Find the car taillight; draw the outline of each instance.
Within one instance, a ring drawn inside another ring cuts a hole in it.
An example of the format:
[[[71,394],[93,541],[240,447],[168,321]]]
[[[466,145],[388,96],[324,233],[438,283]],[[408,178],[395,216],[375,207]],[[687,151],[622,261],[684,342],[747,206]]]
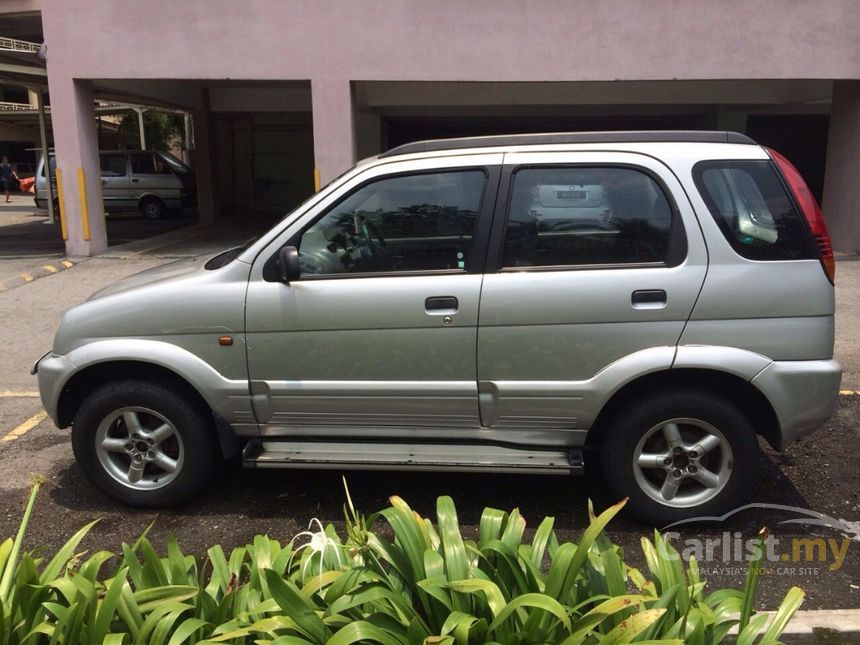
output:
[[[831,239],[823,216],[818,204],[798,170],[784,156],[772,149],[765,148],[779,169],[790,188],[809,226],[818,246],[821,264],[830,282],[835,284],[835,262]]]

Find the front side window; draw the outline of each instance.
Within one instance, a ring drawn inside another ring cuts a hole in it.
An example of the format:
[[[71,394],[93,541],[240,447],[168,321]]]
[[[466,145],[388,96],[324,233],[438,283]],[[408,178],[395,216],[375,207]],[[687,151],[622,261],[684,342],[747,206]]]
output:
[[[135,153],[131,155],[131,165],[133,174],[170,174],[170,169],[164,160],[149,153]]]
[[[814,257],[802,217],[798,212],[770,161],[724,161],[702,162],[694,167],[694,180],[712,216],[733,249],[743,257],[754,260],[779,260],[808,259]]]
[[[303,232],[297,244],[302,274],[321,275],[378,272],[413,272],[464,269],[472,248],[477,218],[487,178],[482,169],[401,175],[380,179],[359,188],[335,205]]]
[[[532,167],[519,169],[514,174],[502,254],[502,268],[532,267],[665,262],[669,251],[673,220],[673,210],[662,188],[647,173],[624,167]]]
[[[100,157],[101,175],[104,177],[122,177],[126,175],[126,159],[125,155],[117,155],[103,155]]]

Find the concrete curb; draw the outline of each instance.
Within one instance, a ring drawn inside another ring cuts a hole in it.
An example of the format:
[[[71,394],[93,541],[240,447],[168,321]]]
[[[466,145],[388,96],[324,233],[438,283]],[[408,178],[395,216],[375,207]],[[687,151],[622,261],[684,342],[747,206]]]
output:
[[[86,258],[79,258],[71,259],[64,257],[65,258],[50,259],[43,264],[34,268],[30,268],[26,271],[22,271],[12,277],[4,277],[0,283],[0,292],[4,292],[29,283],[41,278],[50,276],[74,267]]]
[[[860,609],[843,609],[841,610],[816,610],[798,611],[789,624],[780,639],[783,643],[847,643],[860,642]]]

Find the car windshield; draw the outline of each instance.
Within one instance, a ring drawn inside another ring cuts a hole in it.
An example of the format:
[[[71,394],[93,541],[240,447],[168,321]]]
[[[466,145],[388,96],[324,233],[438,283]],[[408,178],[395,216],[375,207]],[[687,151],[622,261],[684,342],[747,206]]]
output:
[[[176,172],[181,173],[190,173],[191,169],[175,156],[169,153],[162,152],[157,154]]]
[[[52,175],[55,173],[56,167],[56,160],[54,155],[50,155],[50,168]],[[42,164],[41,172],[41,176],[44,177],[45,173],[44,164]]]

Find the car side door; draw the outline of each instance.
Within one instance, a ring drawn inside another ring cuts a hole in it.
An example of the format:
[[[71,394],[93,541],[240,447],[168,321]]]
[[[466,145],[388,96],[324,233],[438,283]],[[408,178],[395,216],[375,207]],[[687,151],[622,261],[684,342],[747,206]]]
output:
[[[617,152],[525,152],[506,155],[488,265],[482,289],[478,343],[478,375],[483,425],[510,430],[538,429],[542,440],[578,443],[595,418],[604,400],[633,374],[671,367],[676,345],[702,285],[707,267],[707,252],[692,208],[673,172],[650,155]]]
[[[129,188],[128,157],[127,153],[122,152],[118,153],[100,153],[101,182],[104,207],[106,211],[114,211],[132,206],[137,203],[129,199]]]
[[[246,317],[249,375],[255,414],[265,436],[345,435],[410,436],[470,435],[479,425],[476,368],[476,336],[482,272],[502,158],[501,153],[384,163],[357,174],[316,206],[287,225],[283,233],[256,258],[249,282]],[[277,277],[278,252],[287,245],[298,249],[301,277],[286,284]]]

